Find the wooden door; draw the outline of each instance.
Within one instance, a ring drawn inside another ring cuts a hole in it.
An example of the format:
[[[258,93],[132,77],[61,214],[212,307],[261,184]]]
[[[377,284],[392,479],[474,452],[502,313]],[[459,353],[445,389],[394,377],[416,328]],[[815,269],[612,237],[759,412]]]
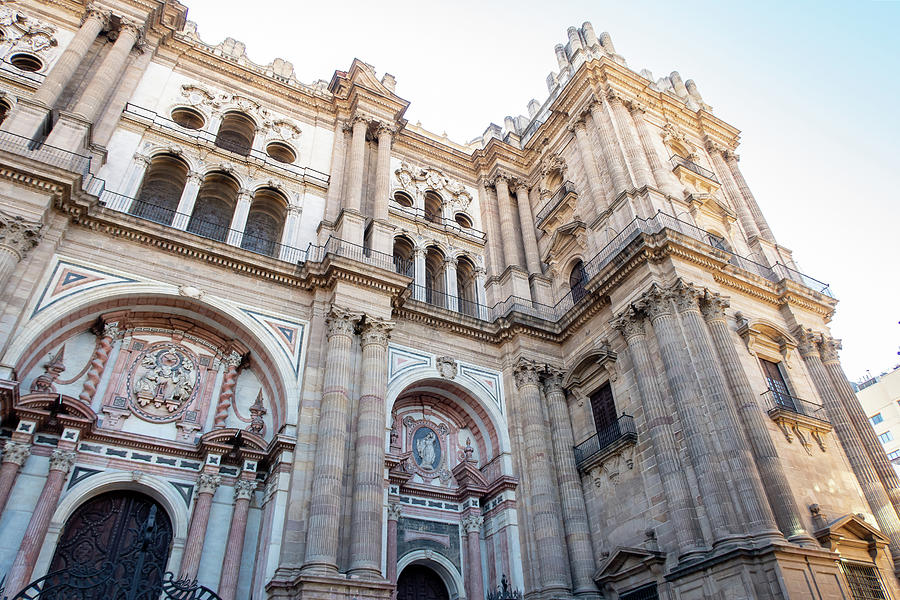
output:
[[[608,434],[615,437],[618,437],[618,424],[615,404],[610,384],[606,383],[593,394],[591,395],[590,399],[593,416],[598,435],[602,438]]]
[[[411,565],[404,569],[398,578],[397,589],[397,600],[449,600],[449,594],[441,579],[435,571],[422,565]]]

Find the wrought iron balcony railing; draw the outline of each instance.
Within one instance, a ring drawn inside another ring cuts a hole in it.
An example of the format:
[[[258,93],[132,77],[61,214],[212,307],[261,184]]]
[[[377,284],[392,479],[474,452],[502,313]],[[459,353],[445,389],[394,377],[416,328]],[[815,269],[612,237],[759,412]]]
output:
[[[770,413],[777,410],[785,410],[800,415],[813,418],[825,422],[829,422],[825,409],[822,405],[799,398],[778,390],[769,389],[761,394],[767,410]]]
[[[409,287],[412,299],[424,302],[440,308],[446,309],[453,312],[466,315],[483,320],[487,320],[490,313],[490,309],[484,305],[472,300],[458,296],[454,296],[432,288],[412,283]]]
[[[576,464],[579,468],[589,460],[618,442],[627,443],[635,443],[637,435],[633,417],[623,414],[618,419],[576,446],[574,450]]]
[[[703,167],[684,157],[678,155],[674,155],[670,159],[673,169],[679,166],[683,167],[701,176],[718,183],[718,180],[713,172]]]
[[[427,212],[420,208],[403,206],[399,204],[391,199],[389,206],[391,210],[396,211],[411,219],[420,221],[424,220],[432,226],[454,234],[476,239],[483,242],[486,238],[486,233],[473,227],[464,227],[454,220],[446,219],[439,215],[435,215]]]
[[[91,157],[83,155],[45,144],[40,144],[31,139],[8,132],[0,132],[0,149],[32,160],[63,169],[70,172],[79,174],[86,179],[90,171]]]

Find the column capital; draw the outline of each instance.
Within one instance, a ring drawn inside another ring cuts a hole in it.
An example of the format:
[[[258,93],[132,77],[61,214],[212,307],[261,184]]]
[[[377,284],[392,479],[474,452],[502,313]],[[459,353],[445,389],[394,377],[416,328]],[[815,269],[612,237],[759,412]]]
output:
[[[386,348],[390,338],[390,334],[396,324],[394,322],[376,318],[372,318],[367,316],[363,322],[362,329],[360,336],[361,344],[364,347],[371,344],[376,344]]]
[[[726,317],[725,311],[730,305],[729,299],[717,293],[712,293],[707,289],[701,301],[700,308],[704,318],[708,321],[714,321],[718,320],[725,321]]]
[[[223,361],[228,368],[235,368],[239,367],[242,361],[243,357],[238,351],[232,350],[224,359]]]
[[[26,219],[18,215],[13,215],[0,211],[0,247],[4,247],[15,253],[21,259],[40,241],[43,224],[39,222]]]
[[[706,149],[709,153],[714,155],[718,154],[724,157],[728,151],[728,148],[724,145],[716,141],[711,139],[707,139],[705,145]]]
[[[103,28],[105,28],[109,26],[111,15],[112,12],[96,3],[90,3],[87,7],[82,18],[82,24],[90,19],[95,19],[99,20]]]
[[[257,482],[253,480],[240,479],[235,483],[234,490],[234,500],[237,501],[243,499],[249,500],[257,487]]]
[[[147,155],[138,152],[133,155],[134,162],[138,164],[142,164],[145,168],[149,166],[151,162],[151,158]],[[192,172],[189,172],[188,175],[189,177]]]
[[[467,533],[479,533],[485,519],[480,515],[470,514],[462,519],[462,525]]]
[[[299,216],[303,213],[303,207],[295,204],[289,204],[286,209],[289,216],[293,215],[295,216]]]
[[[584,112],[575,115],[569,122],[566,127],[568,131],[576,135],[579,130],[583,132],[586,127],[585,116]]]
[[[126,34],[132,35],[137,40],[141,35],[143,24],[135,21],[126,17],[121,17],[117,35]]]
[[[647,106],[638,99],[633,99],[626,102],[626,106],[634,117],[642,117],[647,111]]]
[[[331,311],[326,318],[327,336],[329,339],[335,335],[344,335],[350,337],[354,335],[357,325],[362,318],[362,314],[353,312],[338,306],[333,306]]]
[[[655,282],[647,292],[642,295],[634,305],[638,309],[646,313],[652,322],[662,316],[671,315],[670,292]]]
[[[623,95],[618,90],[610,89],[606,91],[605,95],[608,101],[612,104],[620,103],[624,104],[625,99]]]
[[[669,296],[674,300],[677,310],[681,313],[693,310],[699,312],[700,308],[698,302],[703,293],[692,284],[679,279],[674,286],[669,289]]]
[[[645,335],[644,316],[633,307],[629,307],[611,322],[612,326],[628,341],[634,337]]]
[[[386,136],[389,138],[393,138],[397,132],[397,127],[393,123],[389,123],[384,121],[378,121],[375,128],[375,134],[381,144],[382,136]],[[392,139],[388,140],[392,142]]]
[[[51,471],[55,470],[62,471],[64,474],[69,472],[76,459],[76,453],[73,451],[68,451],[57,449],[51,453],[50,460],[50,464],[49,468]]]
[[[201,184],[204,178],[204,174],[200,172],[191,170],[192,171],[188,171],[186,178],[186,183],[193,183],[198,185]],[[149,166],[149,161],[147,163]]]
[[[197,480],[197,494],[214,494],[216,490],[221,483],[221,477],[219,474],[209,473],[201,473]]]
[[[254,194],[253,190],[246,188],[241,188],[238,192],[238,202],[247,202],[247,203],[251,202]]]
[[[402,512],[402,507],[400,503],[394,502],[388,503],[387,512],[387,519],[389,520],[398,521],[401,516]]]
[[[1,462],[5,463],[8,462],[16,464],[20,467],[24,465],[31,452],[31,445],[27,443],[18,442],[10,440],[5,445],[3,449]]]
[[[503,172],[499,172],[487,181],[488,185],[496,188],[498,184],[502,184],[508,191],[510,183],[514,178],[510,174]]]
[[[804,359],[812,357],[820,358],[818,344],[822,338],[821,334],[810,329],[800,327],[796,336],[798,343],[798,350]]]
[[[520,389],[528,385],[538,386],[540,382],[540,371],[543,365],[521,357],[513,369],[513,376],[515,381],[516,387]]]
[[[841,341],[832,337],[823,335],[820,340],[820,356],[825,364],[840,362],[838,351],[842,349]]]
[[[117,337],[121,331],[119,321],[105,321],[103,323],[101,332],[99,337],[107,337],[113,339]]]
[[[564,377],[564,373],[560,370],[548,366],[545,370],[543,379],[544,381],[545,393],[564,393],[562,384]]]
[[[355,128],[361,124],[367,127],[372,119],[366,115],[358,114],[353,116],[350,120],[351,127]]]

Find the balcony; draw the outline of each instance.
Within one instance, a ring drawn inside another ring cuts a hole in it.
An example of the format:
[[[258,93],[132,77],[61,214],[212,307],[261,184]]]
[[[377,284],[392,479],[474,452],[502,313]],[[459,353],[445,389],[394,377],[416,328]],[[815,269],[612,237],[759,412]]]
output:
[[[485,305],[460,297],[447,294],[428,287],[411,283],[409,287],[411,300],[422,302],[449,311],[484,321],[488,321],[489,309]],[[404,274],[398,269],[394,269],[399,273]]]
[[[796,439],[808,454],[812,454],[814,441],[822,453],[826,451],[825,435],[831,431],[832,427],[823,406],[791,395],[777,390],[769,389],[761,394],[761,398],[768,415],[778,425],[788,442],[792,443]]]
[[[608,426],[574,447],[575,462],[578,469],[585,472],[602,463],[608,458],[625,447],[636,443],[637,435],[633,417],[624,414]]]
[[[708,169],[701,166],[684,157],[677,155],[675,155],[670,158],[670,162],[672,165],[674,170],[680,167],[684,168],[715,183],[719,183],[714,173]]]
[[[84,180],[88,177],[92,157],[82,155],[44,144],[40,144],[31,139],[8,132],[0,132],[0,150],[12,153],[25,158],[81,175]]]

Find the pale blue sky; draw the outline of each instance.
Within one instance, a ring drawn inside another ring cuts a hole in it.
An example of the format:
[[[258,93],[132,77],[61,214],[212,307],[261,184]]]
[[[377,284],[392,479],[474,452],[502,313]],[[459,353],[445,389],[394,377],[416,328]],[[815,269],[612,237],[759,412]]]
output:
[[[307,2],[256,0],[250,12],[244,0],[185,0],[204,40],[215,43],[229,35],[245,42],[250,59],[266,64],[278,55],[292,62],[301,81],[328,80],[336,69],[346,69],[355,56],[398,78],[397,93],[411,102],[407,118],[461,142],[479,135],[491,121],[502,124],[504,115],[524,113],[529,98],[546,99],[545,77],[556,65],[553,46],[566,41],[565,28],[590,20],[597,32],[609,31],[617,50],[634,70],[649,68],[656,78],[677,69],[684,79],[692,78],[716,115],[742,130],[741,167],[779,242],[791,249],[805,273],[830,283],[841,302],[831,328],[844,341],[843,362],[848,375],[854,381],[870,370],[875,374],[896,364],[900,333],[898,262],[900,114],[897,110],[900,74],[900,1],[820,2],[639,2],[635,1],[479,2]]]

